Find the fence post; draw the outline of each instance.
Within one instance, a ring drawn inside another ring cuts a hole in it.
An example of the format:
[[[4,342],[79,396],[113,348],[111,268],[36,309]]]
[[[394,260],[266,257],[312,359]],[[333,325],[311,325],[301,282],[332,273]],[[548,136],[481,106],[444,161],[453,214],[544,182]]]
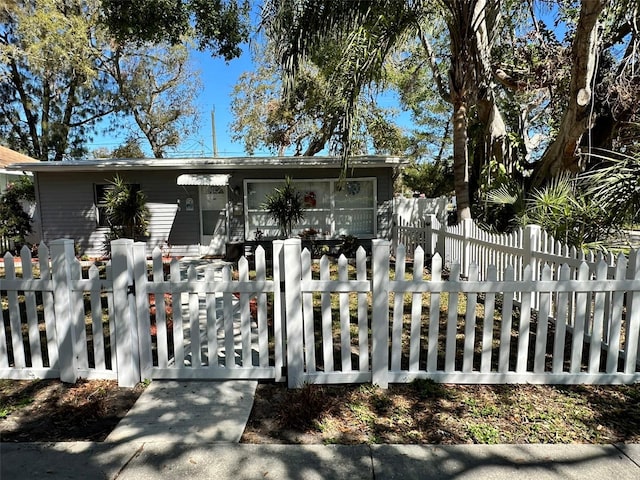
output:
[[[57,345],[58,349],[58,361],[61,381],[69,383],[75,383],[78,377],[77,370],[77,354],[76,350],[77,342],[74,323],[75,316],[71,310],[71,266],[75,258],[74,241],[70,239],[59,239],[51,242],[50,248],[52,263],[52,274]]]
[[[272,245],[273,250],[272,265],[274,288],[274,304],[273,308],[274,322],[274,348],[275,370],[275,381],[279,382],[283,381],[284,374],[283,369],[286,364],[285,360],[284,347],[286,344],[286,324],[284,294],[282,287],[284,267],[284,240],[273,240]]]
[[[440,218],[444,224],[447,220],[447,208],[449,201],[448,197],[444,196],[437,197],[436,204],[435,213],[436,217],[440,220]]]
[[[429,215],[430,225],[427,227],[431,233],[432,237],[431,243],[432,245],[432,256],[438,253],[444,262],[445,260],[445,242],[446,222],[442,222],[438,219],[437,215],[433,214]]]
[[[285,306],[286,344],[287,374],[289,388],[302,388],[304,381],[304,359],[303,326],[301,283],[301,239],[288,239],[284,241],[285,287]]]
[[[537,225],[528,225],[524,227],[523,248],[523,270],[526,265],[530,265],[532,270],[532,278],[523,280],[535,280],[537,269],[537,256],[534,254],[539,251],[540,245],[541,227]]]
[[[389,356],[389,276],[390,241],[381,239],[373,239],[372,244],[372,296],[373,300],[372,311],[372,323],[371,327],[372,335],[371,363],[372,367],[372,383],[382,388],[388,388]]]
[[[135,301],[136,307],[134,319],[135,325],[137,325],[140,357],[140,375],[141,379],[153,367],[152,348],[151,344],[150,325],[148,285],[147,260],[146,253],[146,243],[142,242],[135,242],[133,245],[133,277],[135,288]]]
[[[116,356],[118,385],[122,387],[132,387],[141,381],[138,330],[135,313],[135,298],[131,297],[135,289],[133,282],[132,254],[133,240],[129,239],[118,239],[111,242],[114,310],[116,333]],[[133,284],[134,290],[130,290],[129,286]]]
[[[630,374],[635,372],[637,367],[640,363],[640,359],[637,354],[640,350],[640,293],[637,289],[627,294],[627,311],[629,313],[625,351],[625,363],[624,372]],[[640,279],[640,251],[636,249],[632,249],[629,254],[629,261],[627,269],[627,279],[631,280]]]
[[[528,264],[531,268],[531,278],[521,278],[525,281],[538,281],[539,272],[539,262],[536,254],[540,248],[540,242],[542,231],[540,226],[536,225],[528,225],[524,227],[523,248],[523,262],[521,275],[523,276],[524,269]],[[536,310],[538,309],[539,301],[539,292],[532,294],[531,307]]]

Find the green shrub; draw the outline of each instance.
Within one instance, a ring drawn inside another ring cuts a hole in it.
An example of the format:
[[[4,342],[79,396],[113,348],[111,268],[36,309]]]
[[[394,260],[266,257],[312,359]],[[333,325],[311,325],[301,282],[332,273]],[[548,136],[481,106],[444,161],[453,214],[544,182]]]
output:
[[[12,183],[9,183],[5,192],[0,197],[0,236],[10,240],[14,243],[14,253],[17,254],[26,242],[26,237],[32,232],[30,217],[24,210],[22,206],[23,201],[35,201],[35,192],[33,183],[30,177],[24,176]]]

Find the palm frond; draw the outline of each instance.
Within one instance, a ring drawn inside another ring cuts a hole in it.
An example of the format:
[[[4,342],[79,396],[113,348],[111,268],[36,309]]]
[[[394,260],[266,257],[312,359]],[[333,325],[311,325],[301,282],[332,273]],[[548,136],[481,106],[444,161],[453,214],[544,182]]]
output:
[[[513,192],[513,188],[508,185],[504,184],[499,187],[495,189],[488,191],[485,195],[485,200],[489,203],[497,205],[514,205],[518,201],[519,197],[519,192]]]
[[[609,211],[611,218],[617,221],[636,221],[640,216],[640,154],[636,153],[632,154],[602,150],[590,153],[590,159],[596,162],[596,167],[579,178],[587,195],[592,196],[605,208]]]
[[[383,66],[392,51],[417,33],[420,20],[426,9],[423,1],[385,0],[380,2],[344,0],[267,0],[262,12],[262,25],[267,36],[274,45],[282,71],[284,94],[292,94],[302,63],[311,61],[326,70],[329,81],[335,94],[345,100],[344,109],[340,115],[342,136],[339,150],[343,159],[344,172],[347,167],[347,159],[352,153],[353,126],[358,114],[356,101],[365,87],[381,80],[384,73]]]

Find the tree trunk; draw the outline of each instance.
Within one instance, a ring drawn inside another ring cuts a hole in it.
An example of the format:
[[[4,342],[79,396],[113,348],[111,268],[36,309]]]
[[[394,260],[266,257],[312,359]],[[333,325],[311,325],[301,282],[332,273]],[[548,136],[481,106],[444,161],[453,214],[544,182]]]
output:
[[[458,221],[471,218],[470,206],[469,183],[469,170],[467,144],[468,140],[467,133],[467,107],[466,103],[462,98],[456,97],[454,100],[453,125],[453,153],[454,185],[456,198],[458,217]]]
[[[500,22],[500,1],[477,0],[474,10],[472,24],[475,29],[474,44],[476,66],[475,102],[478,118],[484,127],[484,138],[482,144],[478,143],[476,150],[480,155],[476,159],[482,163],[478,166],[479,170],[488,162],[492,160],[505,164],[505,168],[509,172],[513,171],[513,165],[510,161],[509,148],[507,138],[507,129],[502,115],[496,101],[494,75],[492,68],[491,52],[492,42]]]
[[[474,56],[477,41],[476,34],[479,27],[476,21],[480,22],[478,4],[484,5],[484,1],[463,1],[447,0],[442,2],[449,13],[445,15],[449,33],[452,65],[449,74],[450,96],[453,107],[452,121],[454,185],[456,197],[458,221],[471,218],[470,200],[470,182],[468,140],[468,112],[469,102],[477,95],[477,71]]]
[[[592,101],[591,85],[595,71],[599,42],[597,35],[598,18],[606,4],[606,0],[582,0],[579,20],[576,29],[571,56],[572,62],[571,79],[569,89],[569,100],[555,140],[549,146],[536,166],[532,179],[532,187],[538,187],[545,183],[548,179],[565,171],[577,172],[581,169],[579,144],[584,132],[591,126],[590,109]]]
[[[484,127],[484,158],[488,161],[494,159],[498,162],[504,164],[508,172],[513,171],[513,166],[509,160],[507,141],[507,129],[502,115],[496,103],[492,93],[487,92],[487,96],[476,101],[476,106],[479,120]]]
[[[15,60],[11,58],[9,61],[10,74],[12,82],[16,89],[22,105],[28,127],[30,144],[27,144],[25,137],[21,135],[22,147],[32,156],[42,161],[48,160],[43,152],[37,127],[38,120],[36,115],[33,110],[33,104],[30,99],[26,87]]]

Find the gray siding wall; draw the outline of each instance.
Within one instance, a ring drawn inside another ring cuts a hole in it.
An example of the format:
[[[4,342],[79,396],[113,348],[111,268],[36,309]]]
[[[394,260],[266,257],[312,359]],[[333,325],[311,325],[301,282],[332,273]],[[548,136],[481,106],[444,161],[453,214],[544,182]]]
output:
[[[50,174],[38,173],[35,177],[37,185],[38,203],[40,208],[42,235],[42,240],[47,243],[59,238],[73,238],[76,242],[81,252],[96,240],[96,214],[93,200],[94,194],[92,182],[83,180],[81,176],[66,174]]]
[[[113,179],[117,172],[111,171],[104,172],[50,173],[41,172],[36,175],[38,187],[38,201],[41,212],[43,241],[47,243],[58,238],[73,238],[76,242],[80,253],[95,256],[102,255],[104,239],[108,229],[98,226],[94,194],[94,184],[106,184]],[[198,194],[198,187],[185,187],[176,185],[177,172],[150,171],[134,172],[123,171],[117,173],[129,183],[139,184],[142,190],[146,194],[151,217],[148,243],[150,250],[157,246],[176,255],[196,254],[200,236]],[[194,200],[194,211],[186,211],[184,205],[188,196]]]
[[[200,242],[199,193],[198,186],[180,186],[175,182],[182,171],[124,171],[96,172],[37,172],[36,177],[38,200],[42,222],[43,242],[48,243],[57,238],[72,238],[77,242],[79,253],[97,257],[102,254],[105,235],[109,229],[98,226],[94,198],[94,185],[108,183],[117,173],[129,183],[138,184],[146,195],[151,215],[148,244],[150,252],[156,246],[173,255],[198,255]],[[282,179],[288,175],[297,179],[337,178],[341,172],[337,169],[304,169],[298,170],[267,169],[263,170],[239,170],[215,173],[231,173],[228,196],[231,207],[229,241],[244,241],[243,180],[248,179]],[[392,168],[368,168],[350,171],[350,177],[376,177],[378,189],[377,195],[378,209],[378,236],[388,236],[391,217],[390,202],[393,196]],[[187,211],[185,207],[187,198],[192,198],[194,207],[192,211]],[[213,173],[193,171],[189,173]]]
[[[376,176],[377,176],[378,189],[377,204],[378,209],[377,214],[377,237],[390,239],[392,231],[393,209],[394,181],[392,169],[381,169]]]

